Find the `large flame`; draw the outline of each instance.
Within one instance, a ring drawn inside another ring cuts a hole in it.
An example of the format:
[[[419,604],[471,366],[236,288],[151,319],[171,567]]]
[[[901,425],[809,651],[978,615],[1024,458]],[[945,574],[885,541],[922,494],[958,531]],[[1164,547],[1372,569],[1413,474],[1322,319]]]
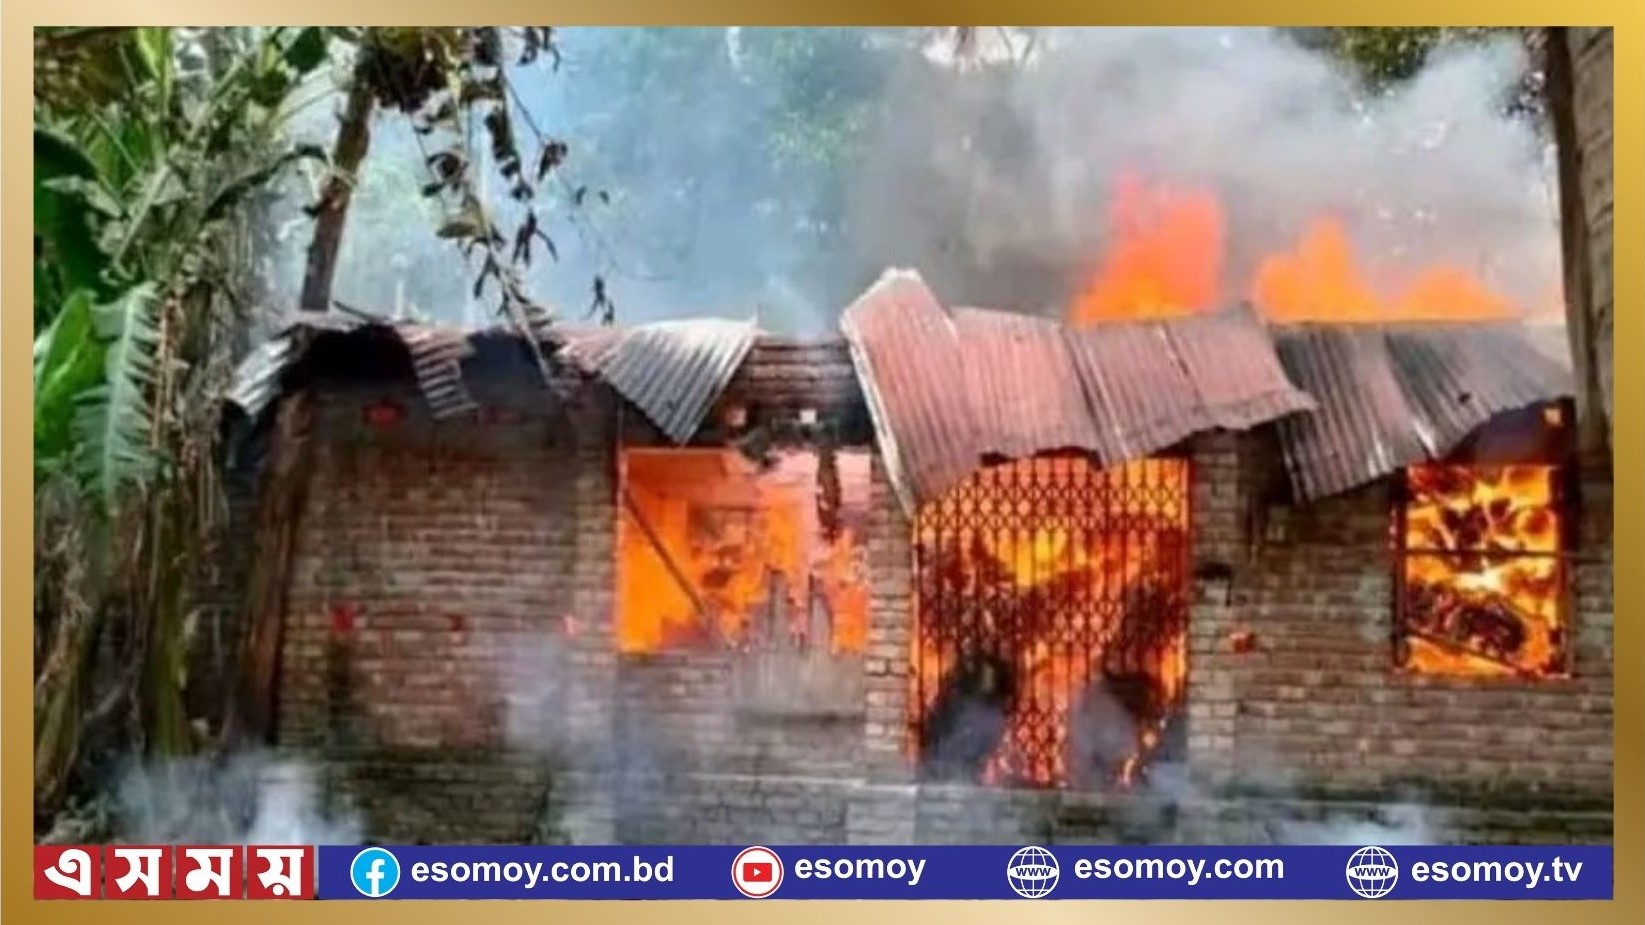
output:
[[[734,450],[626,450],[623,454],[619,537],[617,643],[622,652],[646,652],[685,646],[748,646],[764,641],[827,646],[838,652],[860,652],[866,640],[869,600],[862,537],[868,505],[869,459],[866,453],[838,453],[836,459],[839,487],[837,523],[826,525],[822,468],[815,452],[784,452],[764,471]]]
[[[1294,252],[1268,257],[1258,269],[1252,287],[1252,301],[1271,319],[1281,322],[1329,321],[1344,322],[1466,320],[1503,320],[1519,314],[1513,304],[1460,267],[1439,264],[1423,269],[1402,288],[1388,296],[1377,292],[1367,280],[1366,273],[1356,259],[1345,227],[1335,218],[1320,218],[1306,227]]]
[[[1403,537],[1407,668],[1424,673],[1506,675],[1563,673],[1564,624],[1562,530],[1556,496],[1557,468],[1536,465],[1483,468],[1435,465],[1409,470]]]
[[[1072,307],[1073,322],[1085,324],[1108,320],[1169,317],[1214,306],[1219,297],[1224,246],[1224,218],[1219,202],[1207,192],[1150,186],[1135,176],[1124,176],[1118,181],[1110,208],[1108,227],[1111,241],[1091,281]]]
[[[1216,309],[1244,298],[1275,322],[1370,322],[1507,319],[1526,316],[1527,312],[1464,267],[1437,263],[1396,278],[1381,278],[1360,262],[1342,220],[1322,214],[1299,230],[1293,247],[1261,258],[1249,279],[1229,279],[1226,274],[1226,219],[1221,203],[1210,192],[1149,183],[1131,174],[1117,180],[1107,222],[1108,242],[1082,290],[1069,306],[1069,321],[1081,325],[1110,321],[1173,317]]]

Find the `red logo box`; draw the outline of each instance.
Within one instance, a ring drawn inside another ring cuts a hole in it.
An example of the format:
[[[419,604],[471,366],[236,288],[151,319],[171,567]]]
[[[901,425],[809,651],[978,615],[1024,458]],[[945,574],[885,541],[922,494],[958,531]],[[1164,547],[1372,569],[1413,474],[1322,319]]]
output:
[[[96,846],[75,846],[52,845],[34,847],[34,895],[36,899],[86,899],[99,898],[101,881],[100,856],[102,851]]]
[[[234,845],[212,846],[178,846],[175,862],[176,880],[176,898],[186,900],[239,899],[245,894],[245,854],[243,846]]]
[[[130,900],[169,899],[172,895],[172,854],[169,846],[153,846],[111,845],[104,848],[103,855],[105,898]]]
[[[298,846],[254,845],[247,848],[246,897],[250,899],[312,899],[314,895],[315,858],[316,850],[313,846]]]

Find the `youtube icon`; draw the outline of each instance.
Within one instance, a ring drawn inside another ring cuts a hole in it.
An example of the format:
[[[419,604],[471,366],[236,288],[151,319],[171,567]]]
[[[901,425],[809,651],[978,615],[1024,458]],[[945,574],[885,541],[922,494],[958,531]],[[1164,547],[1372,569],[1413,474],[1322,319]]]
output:
[[[734,860],[731,873],[734,885],[744,897],[756,899],[767,898],[776,892],[783,879],[783,866],[779,857],[768,848],[756,846],[743,849]]]

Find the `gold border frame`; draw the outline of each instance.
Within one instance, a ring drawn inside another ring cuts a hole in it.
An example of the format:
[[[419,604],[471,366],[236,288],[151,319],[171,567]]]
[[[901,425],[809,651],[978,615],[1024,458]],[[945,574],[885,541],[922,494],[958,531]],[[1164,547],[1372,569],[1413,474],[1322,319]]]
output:
[[[139,6],[119,0],[12,0],[0,15],[0,50],[4,51],[3,188],[12,207],[4,214],[4,291],[13,307],[30,301],[25,259],[31,160],[25,156],[32,87],[31,34],[33,25],[178,24],[435,24],[548,21],[569,24],[903,24],[931,21],[983,24],[1006,10],[997,3],[948,0],[944,4],[847,2],[781,11],[753,0],[698,3],[688,8],[663,0],[603,2],[579,17],[573,6],[520,0],[474,0],[458,10],[429,0],[366,0],[342,8],[322,0],[203,2],[199,0],[151,0]],[[32,898],[32,669],[32,624],[20,616],[31,611],[32,574],[31,483],[31,315],[15,307],[3,319],[1,503],[11,514],[3,524],[3,600],[7,617],[0,632],[3,702],[0,868],[1,910],[13,921],[151,921],[168,923],[216,921],[227,909],[213,904],[118,905],[109,903],[36,902]],[[1236,8],[1203,0],[1162,9],[1139,4],[1095,6],[1066,0],[1014,5],[1009,16],[1025,24],[1400,24],[1511,25],[1558,20],[1616,28],[1615,135],[1618,195],[1615,216],[1618,254],[1641,252],[1641,128],[1645,126],[1645,5],[1614,0],[1570,0],[1554,6],[1519,0],[1473,0],[1444,7],[1415,0],[1326,5],[1304,0],[1246,0]],[[1638,921],[1645,910],[1642,763],[1641,633],[1630,617],[1616,625],[1615,744],[1615,801],[1616,900],[1554,908],[1587,921]],[[755,921],[774,912],[757,904],[601,903],[491,903],[478,907],[440,903],[394,906],[401,922],[443,922],[449,913],[525,923],[570,913],[580,920],[630,923],[665,915],[673,923]],[[1225,919],[1313,922],[1322,914],[1369,920],[1391,913],[1441,925],[1458,914],[1490,917],[1501,923],[1533,922],[1550,909],[1546,903],[1339,904],[1247,902],[1216,907]],[[1642,602],[1641,520],[1617,517],[1616,609],[1630,611]],[[1615,456],[1619,470],[1641,472],[1640,392],[1636,374],[1617,381]],[[907,913],[893,903],[816,903],[781,906],[781,917],[800,923],[836,923],[841,913],[890,922]],[[319,904],[249,903],[231,907],[241,921],[275,921],[291,915],[341,922],[360,911],[357,904],[329,902]],[[1619,343],[1636,342],[1643,282],[1640,264],[1616,262],[1617,305],[1616,329]],[[1191,922],[1197,913],[1192,902],[1104,904],[1102,915],[1143,915],[1156,922]],[[920,908],[956,925],[992,923],[1003,910],[974,903],[945,903]],[[1011,905],[1012,918],[1065,922],[1092,911],[1073,902]],[[1617,480],[1616,510],[1639,510],[1642,483]]]

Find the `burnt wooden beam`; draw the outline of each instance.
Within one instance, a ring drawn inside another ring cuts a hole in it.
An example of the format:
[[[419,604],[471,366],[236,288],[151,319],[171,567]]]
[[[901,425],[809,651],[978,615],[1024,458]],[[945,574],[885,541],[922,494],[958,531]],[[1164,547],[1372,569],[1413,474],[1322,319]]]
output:
[[[305,505],[313,454],[311,435],[313,412],[313,396],[304,390],[288,397],[279,408],[270,460],[259,495],[253,540],[254,550],[246,607],[247,628],[242,653],[243,671],[235,708],[231,713],[225,738],[248,737],[267,742],[274,738],[275,702],[294,542]]]
[[[642,532],[673,580],[690,601],[698,617],[723,644],[730,645],[718,621],[709,611],[705,603],[641,510],[625,486],[619,490],[626,510]]]

